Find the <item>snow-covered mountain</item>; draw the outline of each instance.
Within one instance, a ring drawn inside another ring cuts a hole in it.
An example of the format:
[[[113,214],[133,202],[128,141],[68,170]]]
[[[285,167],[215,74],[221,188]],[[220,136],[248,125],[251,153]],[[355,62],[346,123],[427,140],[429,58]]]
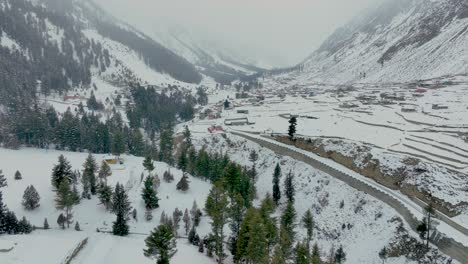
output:
[[[204,77],[194,65],[141,32],[115,19],[97,6],[86,0],[40,0],[36,1],[20,0],[0,0],[0,67],[8,70],[0,71],[0,78],[4,86],[0,94],[0,100],[18,97],[24,98],[26,94],[34,93],[37,80],[42,82],[42,93],[58,92],[62,93],[78,87],[90,87],[98,79],[106,81],[117,86],[131,82],[136,82],[160,85],[165,84],[199,84]]]
[[[448,75],[465,74],[468,69],[468,0],[389,0],[376,9],[369,11],[335,32],[323,43],[321,47],[303,62],[303,77],[311,80],[335,83],[358,82],[384,82],[407,81],[426,79]]]
[[[159,23],[155,27],[151,27],[152,32],[146,32],[166,47],[198,67],[202,73],[213,78],[220,83],[229,83],[238,78],[256,73],[264,70],[254,62],[233,50],[228,48],[222,44],[208,40],[202,36],[193,33],[182,26]]]

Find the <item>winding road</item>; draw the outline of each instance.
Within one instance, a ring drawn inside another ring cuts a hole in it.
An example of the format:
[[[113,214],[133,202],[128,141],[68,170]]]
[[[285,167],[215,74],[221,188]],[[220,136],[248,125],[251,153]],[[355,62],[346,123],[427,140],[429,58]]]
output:
[[[416,200],[411,200],[408,198],[391,193],[382,186],[352,176],[313,157],[314,155],[307,154],[306,151],[255,135],[230,130],[229,133],[243,138],[256,143],[277,153],[284,156],[288,156],[292,158],[306,163],[319,170],[324,172],[337,179],[347,184],[356,190],[364,192],[387,204],[397,211],[415,232],[420,222],[414,211],[422,212],[425,205],[422,201]],[[440,251],[464,264],[468,264],[468,247],[456,241],[447,235],[437,231],[431,233],[431,243],[439,248]],[[436,211],[437,219],[457,231],[462,236],[468,237],[468,229],[455,222],[448,217]]]

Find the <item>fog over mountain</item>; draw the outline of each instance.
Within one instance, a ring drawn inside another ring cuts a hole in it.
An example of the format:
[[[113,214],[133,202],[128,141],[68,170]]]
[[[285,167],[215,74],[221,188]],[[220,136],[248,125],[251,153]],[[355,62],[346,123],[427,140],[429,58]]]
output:
[[[194,1],[176,0],[172,1],[156,0],[94,0],[99,4],[119,18],[124,20],[149,34],[156,32],[167,31],[178,34],[182,31],[194,36],[198,43],[202,43],[212,49],[222,50],[240,61],[252,63],[264,67],[278,67],[287,66],[299,63],[321,44],[335,29],[341,26],[361,12],[382,2],[381,0],[295,0],[291,1],[269,0],[261,0],[249,1],[245,0],[231,1],[202,0]]]

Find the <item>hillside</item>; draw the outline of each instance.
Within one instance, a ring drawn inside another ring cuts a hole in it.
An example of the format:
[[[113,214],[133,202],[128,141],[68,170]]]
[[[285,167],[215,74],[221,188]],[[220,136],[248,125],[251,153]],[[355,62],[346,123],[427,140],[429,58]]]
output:
[[[420,0],[385,1],[380,7],[361,16],[335,32],[323,43],[321,47],[303,62],[303,72],[299,74],[306,79],[330,83],[363,82],[402,82],[433,78],[448,75],[465,74],[467,70],[468,54],[466,50],[466,44],[468,40],[468,2],[461,0],[442,0],[438,1]]]
[[[46,94],[53,92],[63,93],[75,87],[90,87],[94,78],[101,78],[116,84],[123,84],[134,81],[156,83],[179,81],[189,83],[200,83],[202,76],[193,65],[140,32],[123,25],[87,1],[63,1],[47,0],[40,3],[23,0],[0,0],[0,7],[0,44],[0,78],[5,87],[0,93],[0,102],[4,102],[7,95],[13,98],[34,94],[37,81],[42,82],[41,93]]]
[[[155,26],[151,35],[159,42],[190,62],[197,66],[202,73],[213,78],[219,83],[228,84],[235,80],[264,70],[219,44],[203,40],[202,37],[195,35],[184,28],[162,24]]]

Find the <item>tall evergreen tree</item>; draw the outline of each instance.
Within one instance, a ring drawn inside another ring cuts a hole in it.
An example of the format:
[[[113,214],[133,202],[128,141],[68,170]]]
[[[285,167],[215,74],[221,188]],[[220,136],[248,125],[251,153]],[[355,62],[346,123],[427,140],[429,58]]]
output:
[[[278,162],[274,170],[273,179],[273,189],[272,196],[273,194],[273,199],[276,205],[278,205],[281,198],[280,182],[281,174],[281,168],[279,163]]]
[[[321,260],[320,251],[317,244],[314,244],[312,252],[312,264],[321,264],[322,261]]]
[[[223,263],[224,258],[225,258],[223,245],[224,241],[224,227],[227,221],[228,217],[228,198],[227,194],[219,183],[216,183],[211,189],[205,204],[205,209],[208,215],[212,220],[211,227],[212,225],[212,234],[214,238],[214,250],[218,258],[218,263]]]
[[[117,216],[116,220],[113,224],[113,234],[119,236],[124,236],[128,235],[129,231],[129,227],[127,223],[128,216],[131,210],[130,201],[129,203],[128,197],[124,189],[123,185],[117,183],[114,193],[112,207],[113,205],[113,211]]]
[[[244,217],[246,211],[245,202],[240,194],[236,194],[235,196],[231,198],[229,210],[229,216],[230,220],[229,224],[231,231],[231,236],[229,239],[229,245],[231,253],[236,259],[237,253],[237,243],[241,227]]]
[[[172,127],[169,126],[169,127],[162,130],[160,138],[160,146],[159,159],[162,161],[166,162],[171,165],[173,165],[174,161],[172,153],[173,151],[173,131]]]
[[[6,187],[8,185],[7,182],[6,178],[1,169],[0,171],[0,188]]]
[[[314,226],[314,222],[312,214],[309,208],[305,213],[302,218],[302,223],[307,232],[307,246],[310,247],[310,243],[312,239],[313,235]]]
[[[73,175],[69,161],[62,155],[60,155],[58,159],[58,164],[55,165],[52,172],[52,185],[56,188],[58,189],[61,183],[64,179],[68,179],[70,181],[74,180],[73,179]]]
[[[176,189],[184,192],[188,190],[189,188],[189,182],[187,174],[184,173],[180,181],[177,183],[176,188]]]
[[[91,153],[90,153],[86,159],[84,164],[83,165],[84,168],[83,172],[82,181],[87,184],[92,195],[95,195],[97,190],[96,173],[98,170],[98,166],[94,157]]]
[[[297,244],[295,250],[295,259],[294,263],[297,264],[309,264],[310,262],[309,256],[310,257],[309,251],[309,247],[306,245],[300,242],[298,243]]]
[[[112,203],[113,191],[111,187],[102,183],[99,187],[98,190],[98,197],[101,203],[105,206],[106,210],[107,210],[111,209],[112,205]]]
[[[55,200],[56,206],[56,208],[60,210],[64,210],[65,214],[65,221],[67,225],[68,229],[70,225],[73,221],[73,214],[72,210],[74,205],[76,204],[79,199],[74,192],[72,192],[70,184],[68,179],[66,178],[61,181],[61,182],[59,187],[57,191],[57,196]]]
[[[23,199],[22,203],[23,207],[27,210],[33,210],[41,205],[39,203],[40,201],[40,197],[37,191],[32,184],[25,189],[23,196]]]
[[[184,223],[185,234],[188,235],[189,231],[191,227],[191,221],[188,210],[187,208],[185,211],[182,219]]]
[[[268,263],[269,258],[268,249],[267,231],[264,224],[263,220],[258,209],[251,207],[247,211],[244,219],[241,226],[239,237],[237,243],[237,254],[235,257],[237,261],[245,262],[250,263]]]
[[[297,118],[294,116],[292,116],[289,121],[288,135],[290,140],[294,140],[295,138],[297,122]]]
[[[185,147],[184,146],[181,150],[177,164],[178,168],[184,172],[188,171],[187,170],[188,164],[187,151]]]
[[[124,136],[122,132],[118,131],[114,133],[112,139],[112,153],[117,156],[119,156],[125,152],[125,145]]]
[[[146,257],[155,258],[157,259],[157,264],[169,264],[172,257],[176,252],[176,240],[172,231],[171,227],[167,225],[160,225],[152,231],[150,235],[145,239],[146,248],[144,250],[144,254]]]
[[[152,158],[148,156],[144,159],[143,164],[144,168],[150,173],[155,169]]]
[[[8,210],[6,206],[3,201],[3,194],[0,187],[0,234],[7,232],[5,225],[5,222],[6,214]]]
[[[103,160],[101,164],[101,166],[98,173],[98,176],[100,180],[101,184],[106,184],[107,186],[107,178],[112,175],[112,171],[110,167],[107,163],[107,162]]]
[[[275,247],[271,262],[271,264],[282,264],[286,263],[286,260],[284,256],[283,250],[280,245],[279,245]]]
[[[266,239],[267,237],[268,247],[268,252],[270,252],[272,248],[278,241],[277,220],[276,218],[271,216],[275,211],[275,205],[273,200],[270,194],[268,192],[263,200],[262,200],[260,208],[260,214],[262,219],[264,223],[265,229],[267,234]]]
[[[284,192],[289,202],[294,202],[295,190],[293,181],[294,179],[294,175],[291,170],[287,175],[284,182],[284,188],[285,188]]]
[[[121,213],[126,220],[130,213],[132,208],[127,194],[125,190],[123,185],[119,183],[117,183],[114,190],[112,200],[112,212],[116,214]]]
[[[346,253],[345,253],[342,245],[340,245],[340,246],[336,252],[335,255],[335,261],[337,264],[341,264],[345,262],[346,260]]]
[[[291,241],[294,241],[295,235],[296,234],[294,230],[296,225],[296,211],[292,202],[289,202],[283,213],[281,217],[281,225],[284,229],[289,237]]]
[[[188,127],[189,126],[185,126],[183,134],[185,146],[183,147],[187,150],[189,149],[193,146],[192,144],[192,140],[191,133]]]
[[[129,148],[129,153],[135,156],[141,156],[144,154],[145,148],[145,144],[142,133],[141,133],[139,129],[133,129],[131,133],[130,140],[129,144],[128,142]]]
[[[153,185],[153,176],[148,175],[150,176],[147,176],[144,182],[144,186],[142,192],[142,197],[145,204],[146,209],[150,210],[155,209],[159,207],[159,199],[157,196],[155,189]]]

